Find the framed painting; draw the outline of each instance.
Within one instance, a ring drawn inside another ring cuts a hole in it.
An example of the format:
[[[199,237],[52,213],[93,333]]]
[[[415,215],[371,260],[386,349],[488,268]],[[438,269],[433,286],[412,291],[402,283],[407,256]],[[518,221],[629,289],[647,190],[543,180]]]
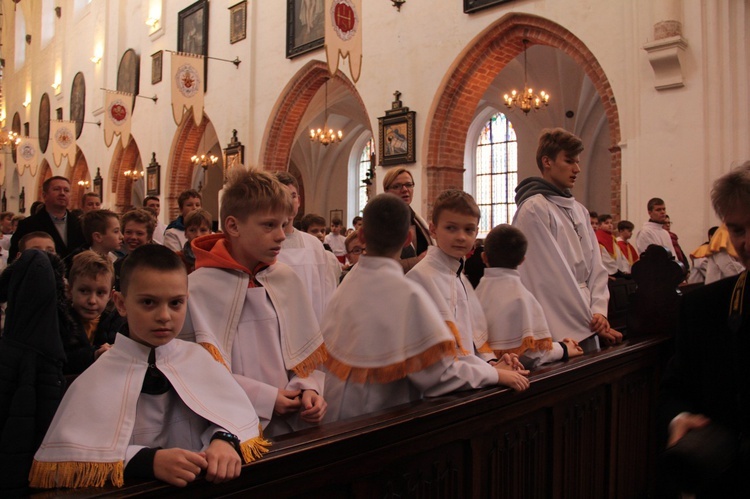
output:
[[[161,50],[151,55],[152,59],[152,70],[151,81],[152,85],[158,83],[162,81],[163,71],[163,51]]]
[[[512,0],[463,0],[463,7],[464,13],[471,13],[476,12],[489,7],[500,4],[508,2]]]
[[[97,168],[97,173],[93,180],[93,187],[92,191],[97,194],[102,203],[104,202],[103,191],[103,179],[100,174],[100,168]]]
[[[237,133],[237,129],[232,129],[232,136],[228,145],[224,150],[224,160],[223,164],[224,172],[224,182],[227,181],[228,172],[232,169],[237,168],[242,168],[244,164],[244,145],[238,140]]]
[[[287,0],[287,32],[286,57],[290,59],[324,46],[325,23],[324,6],[324,0]]]
[[[346,225],[343,220],[343,210],[337,209],[333,210],[330,210],[330,213],[329,224],[332,224],[333,220],[337,219],[341,221],[343,226],[345,227]]]
[[[229,7],[230,15],[230,45],[246,38],[247,1],[243,1],[233,6]]]
[[[160,193],[160,164],[155,161],[151,161],[153,162],[147,167],[146,172],[146,187],[148,196],[158,196]]]
[[[379,118],[379,162],[381,166],[390,166],[408,163],[414,163],[416,160],[415,149],[415,131],[414,127],[415,119],[415,111],[407,111],[397,114],[388,114],[384,117]]]
[[[182,52],[204,56],[204,91],[207,90],[207,80],[208,72],[207,68],[208,42],[208,20],[209,12],[207,0],[199,0],[178,13],[178,41],[177,48],[178,52]]]

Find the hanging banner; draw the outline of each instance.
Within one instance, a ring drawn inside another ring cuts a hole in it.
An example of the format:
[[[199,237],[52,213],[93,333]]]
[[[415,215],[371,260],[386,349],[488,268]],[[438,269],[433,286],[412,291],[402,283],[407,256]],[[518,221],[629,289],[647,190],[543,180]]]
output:
[[[75,164],[76,154],[75,121],[50,121],[50,134],[53,144],[53,159],[56,167],[60,166],[63,156],[67,155],[69,164],[71,165]]]
[[[25,169],[29,168],[32,176],[35,176],[37,170],[39,149],[36,140],[26,137],[20,139],[20,142],[16,145],[17,161],[16,167],[19,175],[23,174]]]
[[[126,148],[130,139],[131,122],[133,103],[134,98],[132,93],[121,92],[106,90],[105,101],[104,140],[107,147],[111,146],[114,134],[119,134],[122,147]]]
[[[330,74],[334,75],[338,69],[339,58],[348,58],[351,78],[356,83],[360,76],[362,60],[362,29],[361,0],[325,0],[325,44],[327,61]]]
[[[200,125],[203,117],[204,83],[204,65],[203,56],[183,53],[172,53],[171,59],[172,77],[172,91],[171,89],[173,116],[177,126],[181,124],[185,111],[191,109],[196,126]]]

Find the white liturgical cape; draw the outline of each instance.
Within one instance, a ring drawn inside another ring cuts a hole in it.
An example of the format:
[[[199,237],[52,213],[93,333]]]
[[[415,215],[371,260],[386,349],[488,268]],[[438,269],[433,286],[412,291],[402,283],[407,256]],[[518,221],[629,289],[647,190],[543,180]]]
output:
[[[650,244],[654,244],[665,247],[670,252],[672,256],[676,256],[676,252],[672,243],[672,241],[668,231],[664,229],[664,225],[654,222],[648,221],[643,226],[636,236],[635,241],[635,246],[639,254],[644,252]]]
[[[421,287],[405,278],[400,262],[389,258],[362,256],[356,266],[352,269],[334,294],[321,328],[329,354],[326,379],[326,398],[329,404],[327,420],[335,420],[357,416],[419,399],[424,396],[436,396],[459,390],[477,388],[497,384],[499,376],[493,368],[491,373],[457,357],[454,337],[433,301]]]
[[[561,341],[567,337],[579,342],[593,335],[589,327],[594,314],[598,313],[606,317],[609,295],[607,284],[608,275],[602,264],[598,242],[591,227],[588,210],[572,197],[536,194],[523,201],[519,206],[512,224],[520,229],[528,239],[528,248],[525,261],[519,269],[522,282],[542,306],[554,341]]]

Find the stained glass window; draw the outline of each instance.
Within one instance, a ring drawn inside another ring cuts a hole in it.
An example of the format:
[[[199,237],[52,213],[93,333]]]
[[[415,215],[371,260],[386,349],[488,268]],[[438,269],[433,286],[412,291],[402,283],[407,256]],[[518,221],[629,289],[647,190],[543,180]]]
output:
[[[515,189],[518,181],[517,168],[517,141],[515,132],[512,124],[503,113],[497,113],[491,117],[481,132],[477,142],[475,170],[476,171],[475,198],[481,213],[479,232],[479,237],[484,237],[495,225],[511,222],[516,210],[515,199]]]
[[[372,137],[371,139],[367,141],[360,156],[358,172],[358,200],[357,213],[360,217],[364,208],[368,201],[367,192],[367,185],[363,182],[370,177],[367,177],[371,167],[371,156],[374,146]]]

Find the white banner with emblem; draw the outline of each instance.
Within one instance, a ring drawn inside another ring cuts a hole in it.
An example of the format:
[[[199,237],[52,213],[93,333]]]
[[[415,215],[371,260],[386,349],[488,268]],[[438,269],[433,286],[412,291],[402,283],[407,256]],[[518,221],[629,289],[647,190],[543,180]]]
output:
[[[203,56],[176,52],[171,54],[172,81],[171,90],[173,115],[176,125],[180,125],[183,119],[185,111],[191,109],[196,126],[200,126],[203,116],[204,86],[204,65]]]
[[[74,165],[76,158],[76,150],[75,121],[50,121],[50,135],[53,145],[53,159],[56,167],[60,166],[63,156],[67,156],[70,165]]]
[[[360,77],[362,61],[362,19],[361,0],[325,0],[325,48],[329,71],[333,76],[338,69],[339,57],[349,59],[349,67],[352,80],[356,83]]]
[[[32,176],[36,175],[38,163],[38,145],[36,144],[36,140],[26,137],[20,139],[20,141],[16,146],[17,162],[16,167],[19,175],[22,175],[25,169],[29,168]]]
[[[107,147],[111,145],[115,134],[119,134],[122,147],[126,148],[129,142],[131,133],[131,123],[134,94],[129,93],[106,90],[105,101],[104,140]]]

